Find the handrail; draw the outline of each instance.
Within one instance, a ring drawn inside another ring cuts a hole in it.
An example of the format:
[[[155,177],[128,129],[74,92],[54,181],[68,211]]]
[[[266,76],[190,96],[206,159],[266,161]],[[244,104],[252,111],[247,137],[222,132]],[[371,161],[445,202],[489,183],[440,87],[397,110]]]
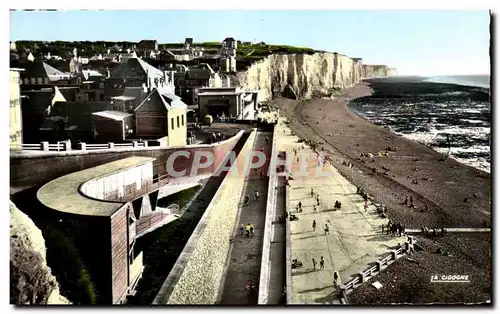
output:
[[[378,265],[373,266],[360,273],[364,277],[371,276],[375,270],[376,271],[379,267],[386,265],[389,261],[398,259],[398,255],[407,253],[406,252],[405,244],[401,245],[397,250],[390,252],[392,253],[383,259],[378,261]],[[343,286],[346,292],[350,289],[354,289],[354,285],[355,285],[360,281],[360,277],[356,277],[343,285]]]
[[[268,197],[265,214],[264,234],[262,246],[261,266],[259,280],[258,304],[267,304],[271,269],[270,259],[271,249],[271,242],[274,231],[274,226],[272,222],[275,217],[277,192],[275,188],[278,186],[278,174],[276,171],[276,167],[275,163],[277,158],[277,148],[276,144],[277,140],[277,127],[275,126],[273,131],[271,149],[271,161],[269,165],[270,169],[268,169],[269,177],[267,196]]]
[[[151,182],[146,183],[144,189],[144,185],[141,184],[141,189],[136,189],[132,192],[115,198],[116,199],[108,199],[108,198],[105,200],[118,201],[128,201],[133,200],[139,197],[154,191],[158,189],[164,185],[168,184],[169,175],[167,174],[162,176],[155,179]]]
[[[149,229],[163,220],[169,216],[173,215],[172,214],[161,212],[154,215],[150,215],[146,217],[148,218],[143,220],[139,219],[136,223],[136,231],[135,238],[137,238],[145,234],[145,231],[149,230]],[[153,219],[158,217],[161,217],[158,219],[154,221],[156,222],[152,224],[151,222]]]

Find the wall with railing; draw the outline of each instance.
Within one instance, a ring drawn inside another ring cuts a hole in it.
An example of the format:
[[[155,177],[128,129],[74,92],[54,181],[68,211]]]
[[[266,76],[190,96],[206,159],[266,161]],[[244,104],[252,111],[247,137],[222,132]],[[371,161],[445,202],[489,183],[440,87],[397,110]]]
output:
[[[13,189],[23,189],[34,186],[38,186],[64,175],[96,166],[113,161],[133,156],[139,156],[152,157],[156,159],[153,165],[155,174],[161,176],[167,173],[167,161],[174,152],[183,151],[188,153],[189,157],[180,156],[174,159],[173,168],[176,172],[186,170],[186,176],[209,175],[213,174],[225,157],[228,152],[232,150],[243,134],[243,129],[234,136],[224,141],[212,144],[193,145],[173,147],[127,147],[99,150],[42,151],[32,154],[10,154],[10,184]],[[195,159],[199,158],[198,152],[212,153],[216,158],[211,167],[200,169],[194,173],[191,170]]]
[[[379,273],[389,265],[406,254],[408,251],[413,250],[413,248],[415,241],[413,237],[409,237],[409,240],[397,249],[390,252],[390,254],[384,258],[375,263],[377,264],[361,272],[359,272],[357,276],[344,284],[340,286],[340,297],[343,302],[341,303],[347,303],[347,296],[356,288],[360,286],[360,285]]]
[[[161,226],[167,222],[178,218],[173,216],[175,215],[168,212],[162,211],[156,211],[145,216],[141,217],[137,220],[136,227],[136,239],[144,235]]]
[[[148,147],[148,142],[141,142],[135,141],[127,143],[115,143],[111,142],[103,144],[89,144],[82,142],[77,143],[77,148],[75,149],[73,144],[69,141],[62,141],[55,143],[50,143],[45,141],[37,144],[21,144],[21,151],[36,151],[49,152],[76,151],[82,151],[103,150],[114,149],[127,148],[131,148]],[[13,149],[13,153],[16,154],[16,149]]]
[[[258,297],[258,304],[267,304],[269,287],[271,264],[270,258],[271,250],[271,243],[274,232],[273,231],[274,227],[272,223],[274,219],[276,208],[276,201],[277,193],[276,189],[278,181],[277,167],[275,163],[278,159],[278,154],[276,142],[277,138],[276,134],[277,129],[276,125],[273,132],[270,162],[270,167],[268,171],[269,175],[269,180],[267,196],[266,215],[264,227],[264,232],[260,275]]]

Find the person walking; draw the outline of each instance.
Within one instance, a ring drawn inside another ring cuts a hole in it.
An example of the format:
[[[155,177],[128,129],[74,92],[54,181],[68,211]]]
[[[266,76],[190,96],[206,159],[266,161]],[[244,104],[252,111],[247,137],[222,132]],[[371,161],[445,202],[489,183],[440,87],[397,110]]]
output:
[[[243,236],[244,234],[245,227],[244,224],[241,224],[239,228],[240,232],[240,235]]]
[[[328,235],[329,233],[329,228],[327,224],[325,222],[325,227],[324,232],[325,230],[325,237],[327,233]]]
[[[313,205],[313,209],[314,213],[317,213],[317,209],[316,205]]]
[[[311,189],[311,192],[310,193],[312,199],[314,196],[314,192],[312,187]]]
[[[250,198],[247,194],[244,199],[244,205],[248,205],[250,200]]]
[[[245,227],[245,235],[248,239],[250,236],[250,226],[251,226],[249,222]]]
[[[320,270],[324,270],[324,261],[323,256],[321,256],[320,261]]]
[[[255,200],[258,201],[259,201],[260,197],[259,199],[259,191],[256,189],[254,193],[255,197]]]
[[[250,224],[250,237],[253,238],[254,238],[255,235],[254,230],[255,232],[253,224]]]
[[[368,206],[368,202],[366,199],[365,202],[364,206],[365,212],[367,212]]]
[[[339,280],[338,272],[336,271],[334,272],[334,276],[333,280],[334,278],[333,282],[335,288],[336,287],[338,286],[338,278]]]
[[[298,206],[298,211],[301,212],[302,212],[302,205],[301,201],[299,201]]]
[[[320,204],[319,193],[317,196],[317,206],[321,205]]]
[[[317,221],[313,220],[312,227],[313,231],[317,230],[316,229],[316,222]]]
[[[316,270],[316,267],[317,263],[314,258],[312,258],[313,270]]]

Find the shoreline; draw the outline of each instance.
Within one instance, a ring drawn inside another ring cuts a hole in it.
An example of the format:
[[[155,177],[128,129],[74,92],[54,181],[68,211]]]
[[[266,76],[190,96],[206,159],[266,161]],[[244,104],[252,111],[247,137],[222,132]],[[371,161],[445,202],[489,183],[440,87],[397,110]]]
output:
[[[370,95],[373,91],[366,82],[345,90],[332,100],[316,99],[301,101],[279,98],[275,100],[282,112],[288,117],[293,128],[300,137],[324,143],[323,148],[332,159],[334,166],[348,177],[354,176],[353,180],[360,185],[379,202],[387,205],[390,217],[402,222],[409,227],[418,228],[422,226],[433,227],[481,227],[485,224],[491,225],[491,175],[484,171],[458,162],[450,158],[444,161],[439,161],[442,155],[424,144],[407,139],[369,121],[351,110],[349,102],[357,98]],[[371,152],[384,151],[387,146],[397,146],[396,152],[390,152],[388,158],[378,158],[372,159],[360,156],[362,152]],[[413,209],[403,205],[405,195],[413,196],[417,208]],[[343,160],[354,164],[354,172],[342,164]],[[372,173],[374,167],[378,173]],[[466,196],[468,202],[462,202]],[[412,182],[416,179],[418,184]]]
[[[350,102],[356,99],[351,99],[347,104],[347,109],[357,116],[364,120],[368,123],[384,128],[390,131],[393,135],[405,138],[406,139],[415,143],[418,143],[426,146],[439,154],[443,154],[437,150],[423,142],[409,138],[405,134],[396,132],[397,131],[392,130],[390,126],[385,124],[376,124],[370,121],[362,112],[355,109],[350,106]],[[488,165],[488,170],[479,167],[471,164],[465,163],[466,159],[459,158],[455,157],[451,154],[450,154],[449,158],[454,160],[462,165],[471,167],[486,174],[491,175],[491,161]],[[490,153],[491,155],[491,148]],[[491,133],[491,127],[490,130]]]
[[[447,154],[448,148],[444,143],[443,133],[450,133],[451,141],[455,143],[451,148],[451,153],[449,157],[459,162],[491,174],[491,151],[488,139],[491,135],[491,123],[487,120],[489,114],[483,110],[488,106],[484,97],[488,95],[487,89],[455,84],[448,82],[416,81],[411,79],[397,78],[384,80],[369,80],[367,83],[374,88],[374,95],[365,99],[353,99],[348,105],[348,109],[367,121],[376,125],[387,128],[397,135],[425,145],[442,154]],[[414,102],[419,104],[408,117],[406,106]],[[479,107],[470,107],[458,104],[457,102],[471,102]],[[425,95],[437,93],[436,97],[427,99]],[[450,115],[445,112],[456,109],[458,111]],[[464,114],[469,111],[473,114]],[[431,106],[436,106],[434,111]],[[457,96],[463,93],[465,96]],[[402,98],[402,104],[398,101]]]

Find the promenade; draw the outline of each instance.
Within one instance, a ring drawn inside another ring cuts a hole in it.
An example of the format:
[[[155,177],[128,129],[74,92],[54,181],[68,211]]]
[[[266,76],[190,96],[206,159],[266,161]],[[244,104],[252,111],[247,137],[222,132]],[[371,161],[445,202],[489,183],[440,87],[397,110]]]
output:
[[[257,294],[249,296],[245,288],[246,281],[250,280],[256,285],[256,291],[258,291],[259,280],[261,264],[265,221],[268,186],[268,177],[260,178],[260,168],[257,172],[254,170],[245,173],[245,182],[244,191],[239,204],[237,223],[235,227],[235,236],[233,240],[230,258],[227,262],[227,272],[220,302],[220,304],[229,305],[238,305],[257,304]],[[271,141],[267,144],[264,142],[266,137],[272,138],[272,134],[264,132],[257,132],[255,138],[253,149],[257,150],[262,147],[267,155],[270,155],[271,147]],[[238,229],[241,224],[246,225],[249,223],[253,224],[255,229],[255,236],[252,238],[248,238],[240,234]],[[248,205],[244,205],[244,198],[245,194],[249,196],[251,200]],[[255,201],[254,191],[259,191],[260,199]],[[263,168],[263,173],[266,173],[267,168]]]
[[[296,259],[303,263],[303,267],[292,270],[292,303],[298,304],[325,303],[339,303],[337,292],[333,284],[333,275],[336,270],[342,282],[347,282],[353,276],[367,268],[372,263],[387,255],[392,248],[405,241],[405,237],[398,237],[382,234],[382,224],[387,225],[388,219],[379,217],[374,206],[370,204],[366,212],[364,208],[364,200],[356,191],[356,187],[339,174],[335,168],[328,164],[323,165],[321,170],[329,175],[319,177],[315,175],[318,159],[316,153],[298,140],[284,124],[280,123],[278,130],[277,149],[293,155],[293,149],[299,149],[298,155],[308,156],[307,169],[308,176],[293,176],[300,170],[300,165],[295,156],[290,170],[291,176],[289,192],[289,213],[299,216],[299,220],[291,221],[291,260]],[[342,209],[334,209],[334,204],[337,199],[342,203]],[[299,213],[296,209],[299,200],[302,204],[303,212]],[[323,270],[319,270],[321,255],[325,261]],[[320,203],[315,213],[313,207],[316,203],[319,194]],[[317,261],[316,270],[313,269],[312,258]],[[325,223],[329,228],[329,234],[325,234]],[[311,227],[316,220],[316,231]],[[310,196],[313,188],[314,196]]]

